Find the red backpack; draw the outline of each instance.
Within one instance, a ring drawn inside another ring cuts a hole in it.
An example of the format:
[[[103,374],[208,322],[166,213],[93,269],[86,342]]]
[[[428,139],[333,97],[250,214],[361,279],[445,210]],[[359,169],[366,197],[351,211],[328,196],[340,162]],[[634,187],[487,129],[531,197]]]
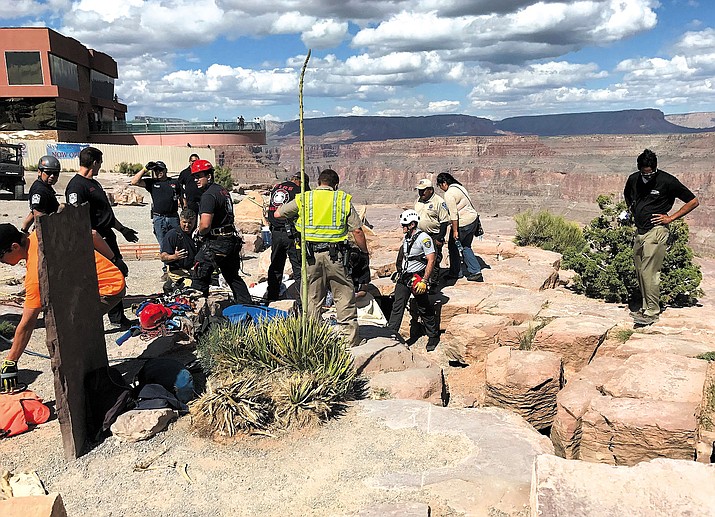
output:
[[[0,394],[0,438],[8,437],[23,433],[29,430],[29,425],[35,425],[47,422],[50,416],[50,411],[48,407],[42,403],[42,399],[33,392],[28,390],[12,394]]]

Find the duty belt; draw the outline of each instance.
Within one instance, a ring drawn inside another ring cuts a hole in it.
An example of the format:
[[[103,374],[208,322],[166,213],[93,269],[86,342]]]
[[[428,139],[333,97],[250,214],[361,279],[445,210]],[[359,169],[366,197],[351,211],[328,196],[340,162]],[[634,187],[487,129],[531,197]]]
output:
[[[228,225],[219,228],[211,229],[209,235],[214,236],[228,236],[233,235],[237,232],[233,225]]]
[[[156,216],[165,217],[174,217],[178,218],[178,213],[175,212],[170,214],[162,214],[152,211],[151,213],[152,217]]]
[[[338,243],[324,242],[308,242],[314,253],[321,252],[329,251],[331,249],[331,245],[335,249]]]

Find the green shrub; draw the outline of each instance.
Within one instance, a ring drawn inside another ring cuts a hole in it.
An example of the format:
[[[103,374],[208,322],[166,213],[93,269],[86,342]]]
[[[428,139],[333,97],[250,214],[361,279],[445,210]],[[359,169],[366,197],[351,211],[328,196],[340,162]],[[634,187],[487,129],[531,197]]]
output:
[[[560,253],[564,253],[569,248],[583,249],[586,245],[581,228],[577,223],[567,221],[561,216],[552,214],[546,210],[535,213],[528,211],[518,214],[514,217],[516,224],[516,232],[515,243],[521,246],[534,246]]]
[[[25,165],[24,167],[26,171],[38,171],[38,165],[36,164],[27,164],[29,165]]]
[[[199,359],[204,369],[210,374],[207,391],[191,404],[195,427],[203,434],[222,433],[230,436],[240,432],[260,432],[271,429],[284,429],[309,425],[326,420],[342,407],[343,403],[357,397],[356,374],[351,355],[347,352],[345,338],[325,322],[307,319],[304,326],[302,316],[263,321],[258,324],[246,323],[213,327],[199,339],[197,347]]]
[[[14,338],[13,337],[16,329],[15,325],[8,321],[0,320],[0,335],[8,339]]]
[[[233,187],[234,183],[231,174],[231,169],[226,167],[215,166],[214,171],[214,182],[222,186],[230,191]]]
[[[609,302],[638,302],[641,298],[633,261],[632,243],[636,230],[631,220],[621,221],[618,215],[626,210],[625,202],[615,203],[612,195],[608,196],[602,195],[596,200],[602,213],[584,228],[583,234],[588,244],[586,249],[571,248],[564,252],[563,268],[574,270],[577,274],[574,280],[576,290],[590,297],[603,299]],[[698,288],[702,278],[699,266],[692,261],[693,253],[687,244],[688,232],[687,225],[682,219],[668,225],[675,241],[667,252],[661,272],[661,305],[688,306],[695,304],[702,291]]]
[[[124,174],[130,175],[134,175],[138,172],[143,169],[143,165],[139,163],[120,162],[117,166],[117,172]]]

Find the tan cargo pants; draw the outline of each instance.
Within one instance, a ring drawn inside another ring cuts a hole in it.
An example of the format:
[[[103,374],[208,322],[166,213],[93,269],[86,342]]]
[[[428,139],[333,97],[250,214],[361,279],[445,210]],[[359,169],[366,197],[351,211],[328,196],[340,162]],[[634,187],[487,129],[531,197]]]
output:
[[[660,296],[660,274],[667,248],[667,241],[669,234],[668,228],[664,226],[657,226],[642,235],[636,235],[633,247],[634,263],[642,297],[642,308],[646,316],[653,316],[658,314],[662,311],[659,304]]]
[[[353,284],[342,263],[331,261],[329,251],[314,253],[315,263],[307,265],[306,269],[308,288],[308,311],[311,316],[317,318],[321,317],[322,308],[325,302],[328,288],[331,290],[335,304],[337,321],[346,337],[350,347],[358,346],[360,341],[358,329],[357,311]]]

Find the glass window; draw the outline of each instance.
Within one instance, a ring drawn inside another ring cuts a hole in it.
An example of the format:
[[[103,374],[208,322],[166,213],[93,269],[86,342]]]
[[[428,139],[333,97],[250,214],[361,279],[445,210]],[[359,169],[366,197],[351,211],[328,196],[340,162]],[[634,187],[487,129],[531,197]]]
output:
[[[91,70],[91,96],[109,100],[113,100],[114,92],[114,79],[95,70]]]
[[[56,104],[54,99],[44,98],[10,98],[8,99],[0,99],[0,130],[19,130],[26,129],[30,130],[41,129],[56,129]]]
[[[56,125],[57,129],[70,130],[76,131],[78,124],[78,114],[79,106],[77,102],[71,100],[58,98],[56,101]]]
[[[62,87],[79,91],[78,69],[76,64],[54,55],[50,53],[49,59],[51,74],[52,84]]]
[[[30,51],[28,52],[5,52],[8,80],[8,85],[43,85],[42,70],[40,56],[40,52]]]

